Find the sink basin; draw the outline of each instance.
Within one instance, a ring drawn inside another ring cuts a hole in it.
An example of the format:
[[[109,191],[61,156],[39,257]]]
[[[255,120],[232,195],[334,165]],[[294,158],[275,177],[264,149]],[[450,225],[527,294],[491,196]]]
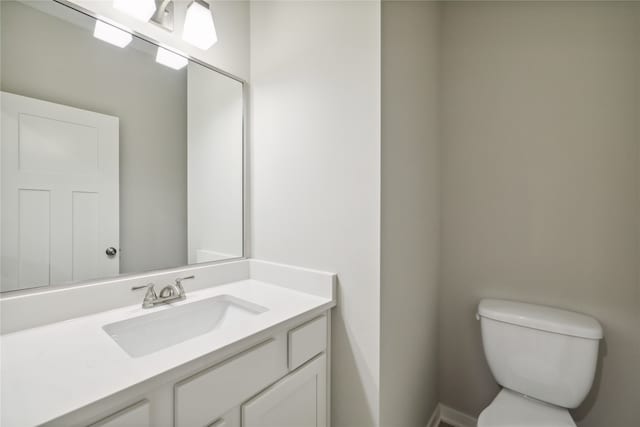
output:
[[[103,329],[126,353],[135,358],[147,355],[225,326],[240,323],[252,317],[268,311],[265,307],[228,295],[218,296],[161,310],[140,316],[105,325]]]

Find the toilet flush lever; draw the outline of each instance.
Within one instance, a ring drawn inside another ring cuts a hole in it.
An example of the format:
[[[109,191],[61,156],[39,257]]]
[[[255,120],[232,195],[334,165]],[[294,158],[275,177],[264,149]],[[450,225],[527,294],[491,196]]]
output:
[[[475,316],[476,320],[480,320],[479,312],[478,314],[477,312]]]

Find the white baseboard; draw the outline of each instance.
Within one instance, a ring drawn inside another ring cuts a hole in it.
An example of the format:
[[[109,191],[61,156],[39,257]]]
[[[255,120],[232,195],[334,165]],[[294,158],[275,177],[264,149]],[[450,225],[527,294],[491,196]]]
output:
[[[455,427],[476,427],[477,423],[477,419],[443,404],[439,403],[436,407],[428,423],[427,427],[438,427],[440,422],[444,422]]]
[[[427,425],[427,427],[438,427],[438,426],[440,422],[440,404],[438,403],[435,408],[431,416]]]

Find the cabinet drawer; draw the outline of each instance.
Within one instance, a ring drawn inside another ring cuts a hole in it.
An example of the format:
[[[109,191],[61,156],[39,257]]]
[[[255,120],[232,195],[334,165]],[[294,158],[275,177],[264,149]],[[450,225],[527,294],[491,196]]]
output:
[[[175,410],[175,423],[176,427],[206,426],[214,422],[229,410],[286,374],[286,344],[283,336],[267,341],[215,366],[177,383],[174,388]]]
[[[288,364],[289,370],[293,370],[297,368],[313,357],[325,350],[327,342],[327,317],[323,315],[288,332]]]
[[[129,427],[133,426],[140,427],[150,426],[150,406],[148,400],[143,400],[118,412],[96,423],[91,425],[91,427]]]

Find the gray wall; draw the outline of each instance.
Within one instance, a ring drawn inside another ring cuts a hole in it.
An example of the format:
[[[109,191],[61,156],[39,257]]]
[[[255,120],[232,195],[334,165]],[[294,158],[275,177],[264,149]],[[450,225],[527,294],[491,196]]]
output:
[[[382,3],[382,99],[381,266],[381,369],[380,403],[382,426],[426,426],[437,403],[437,370],[439,249],[439,219],[440,203],[439,161],[440,125],[439,109],[440,29],[440,5],[435,2],[386,2]]]
[[[187,264],[186,211],[187,202],[186,163],[186,70],[175,71],[155,63],[154,57],[133,48],[121,49],[95,39],[90,32],[21,4],[2,1],[2,90],[13,93],[120,117],[120,221],[121,273],[141,271]]]
[[[581,427],[625,427],[637,425],[640,415],[638,388],[640,381],[640,296],[639,273],[640,164],[639,149],[640,20],[637,3],[458,3],[448,3],[443,10],[443,250],[440,301],[440,386],[441,402],[476,416],[498,391],[483,356],[478,322],[474,318],[477,302],[486,296],[553,305],[591,314],[601,320],[606,333],[595,386],[584,404],[572,413]]]
[[[379,424],[380,328],[380,251],[380,5],[374,2],[278,1],[260,1],[251,3],[251,144],[250,148],[251,228],[252,257],[337,272],[339,279],[338,306],[332,317],[332,418],[334,426],[373,426]]]

